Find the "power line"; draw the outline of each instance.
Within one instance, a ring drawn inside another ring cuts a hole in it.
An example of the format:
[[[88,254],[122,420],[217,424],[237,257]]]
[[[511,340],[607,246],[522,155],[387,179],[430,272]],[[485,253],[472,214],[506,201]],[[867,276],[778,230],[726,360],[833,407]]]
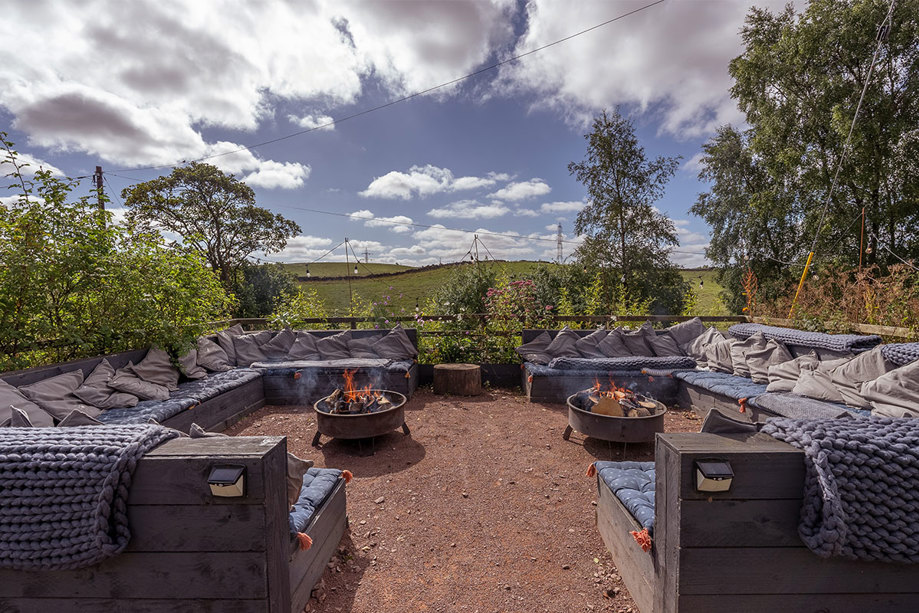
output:
[[[384,109],[474,77],[548,48],[552,47],[645,10],[662,3],[666,0],[656,0],[648,4],[562,38],[528,51],[497,62],[462,76],[426,89],[415,92],[390,101],[337,119],[333,118],[329,121],[313,127],[297,131],[290,134],[228,151],[197,158],[190,162],[198,162],[253,149],[324,129],[331,126]],[[173,167],[187,162],[184,160],[176,164],[172,164],[134,168],[119,169],[115,172],[136,172],[148,170],[156,170]]]
[[[901,257],[884,244],[881,241],[873,232],[869,230],[869,234],[875,239],[877,245],[881,247],[887,251],[901,262],[910,268],[918,272],[919,270],[915,265]]]

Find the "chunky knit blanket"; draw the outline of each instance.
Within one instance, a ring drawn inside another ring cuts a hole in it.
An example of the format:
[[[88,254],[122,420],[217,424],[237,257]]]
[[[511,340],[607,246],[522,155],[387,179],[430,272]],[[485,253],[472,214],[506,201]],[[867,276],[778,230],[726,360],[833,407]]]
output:
[[[553,369],[583,371],[608,371],[654,369],[660,370],[669,369],[679,369],[694,368],[696,364],[692,357],[684,356],[670,356],[654,357],[628,356],[626,357],[604,358],[588,358],[558,357],[553,359],[548,366]]]
[[[900,366],[908,364],[919,359],[919,343],[894,343],[882,345],[881,350],[882,355],[888,360]]]
[[[137,461],[148,451],[166,440],[179,436],[179,432],[157,425],[113,425],[60,428],[0,428],[0,568],[28,570],[54,570],[77,569],[93,565],[124,550],[130,538],[127,515],[127,498]]]
[[[838,556],[854,559],[893,562],[919,563],[919,420],[905,419],[800,420],[778,418],[767,421],[761,431],[803,450],[805,454],[806,477],[799,528],[799,536],[809,548],[821,557]]]
[[[830,334],[763,325],[752,323],[733,324],[729,329],[729,333],[736,338],[745,339],[757,333],[762,333],[768,339],[774,339],[788,344],[831,351],[843,352],[850,351],[855,353],[869,349],[880,343],[882,339],[876,335]]]

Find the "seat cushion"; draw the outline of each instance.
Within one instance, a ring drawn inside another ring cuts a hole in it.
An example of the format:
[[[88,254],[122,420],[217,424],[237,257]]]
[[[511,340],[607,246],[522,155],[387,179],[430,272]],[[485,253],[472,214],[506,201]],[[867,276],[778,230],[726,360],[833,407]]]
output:
[[[306,532],[316,511],[326,500],[329,496],[341,477],[342,471],[337,469],[319,468],[314,467],[307,470],[303,478],[303,483],[298,500],[292,507],[289,516],[289,527],[292,534]]]
[[[682,380],[686,383],[710,392],[731,398],[736,400],[753,398],[766,392],[766,385],[754,383],[750,379],[721,372],[698,370],[687,370],[685,371],[674,371],[673,376]]]
[[[648,530],[649,534],[653,535],[655,499],[655,463],[627,461],[619,462],[597,461],[595,465],[599,477],[621,502],[640,525]]]

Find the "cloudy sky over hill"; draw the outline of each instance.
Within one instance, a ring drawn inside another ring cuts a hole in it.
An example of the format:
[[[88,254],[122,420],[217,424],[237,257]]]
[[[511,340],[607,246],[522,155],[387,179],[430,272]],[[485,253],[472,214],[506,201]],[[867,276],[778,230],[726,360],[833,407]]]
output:
[[[391,106],[336,123],[332,122],[455,79],[643,7],[652,1],[393,0],[288,2],[110,1],[35,0],[5,3],[0,36],[0,123],[30,160],[72,177],[90,174],[100,164],[117,209],[123,187],[169,172],[172,165],[203,158],[255,187],[260,204],[299,222],[304,232],[272,261],[312,261],[347,237],[373,261],[425,264],[459,259],[468,250],[475,230],[495,258],[554,259],[556,224],[562,223],[566,256],[575,247],[574,221],[586,190],[567,174],[567,164],[585,156],[584,134],[598,110],[617,106],[632,119],[648,155],[681,155],[684,160],[658,207],[674,219],[682,240],[672,259],[683,265],[701,264],[709,229],[687,211],[703,187],[696,179],[699,149],[718,125],[743,119],[728,95],[727,63],[741,51],[739,29],[752,2],[729,0],[668,0],[526,57]],[[783,2],[754,2],[779,9]]]

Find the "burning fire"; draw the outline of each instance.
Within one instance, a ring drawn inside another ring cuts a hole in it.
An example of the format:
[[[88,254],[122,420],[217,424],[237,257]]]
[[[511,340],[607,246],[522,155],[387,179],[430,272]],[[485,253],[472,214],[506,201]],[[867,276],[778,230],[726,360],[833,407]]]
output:
[[[617,400],[621,400],[625,398],[634,396],[634,392],[626,388],[617,386],[611,378],[609,381],[609,389],[604,391],[598,379],[595,379],[594,386],[590,389],[595,396],[603,398],[612,398]]]
[[[382,398],[383,394],[380,390],[375,391],[371,389],[371,385],[369,384],[363,388],[355,388],[354,381],[354,376],[357,370],[346,370],[343,375],[345,383],[343,391],[343,399],[347,402],[363,401],[365,398],[369,398],[378,400]]]

